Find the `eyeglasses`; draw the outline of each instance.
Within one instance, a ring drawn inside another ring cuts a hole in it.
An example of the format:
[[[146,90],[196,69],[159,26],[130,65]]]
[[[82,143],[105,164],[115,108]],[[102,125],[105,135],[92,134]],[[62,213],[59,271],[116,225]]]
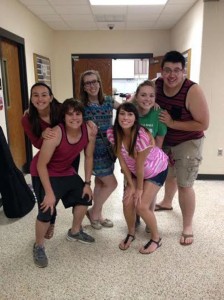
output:
[[[183,69],[177,68],[173,69],[173,70],[167,67],[165,67],[164,69],[163,67],[163,72],[168,75],[170,75],[172,73],[176,74],[174,75],[179,75],[182,70],[183,72]]]
[[[90,87],[91,85],[95,85],[94,86],[98,83],[100,82],[98,80],[94,80],[92,81],[88,81],[84,82],[84,86],[86,87]]]

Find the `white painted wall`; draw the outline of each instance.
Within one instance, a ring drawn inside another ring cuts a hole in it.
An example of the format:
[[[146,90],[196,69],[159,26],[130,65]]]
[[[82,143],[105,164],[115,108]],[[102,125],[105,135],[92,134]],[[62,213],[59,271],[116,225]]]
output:
[[[53,46],[53,30],[51,29],[25,8],[22,4],[15,0],[0,0],[0,27],[13,33],[19,36],[25,40],[26,63],[27,67],[28,87],[31,87],[35,81],[34,69],[33,56],[34,53],[50,58],[52,63],[52,67],[53,83],[54,81],[54,66],[53,55],[54,51]]]
[[[85,54],[92,53],[90,54],[109,53],[152,53],[156,55],[161,55],[170,49],[170,32],[165,30],[163,31],[159,30],[141,31],[106,31],[60,31],[54,33],[54,50],[56,65],[55,63],[56,94],[59,95],[59,99],[64,99],[73,96],[72,80],[71,54]]]
[[[202,50],[200,83],[204,90],[209,104],[210,114],[210,127],[206,134],[206,158],[203,164],[203,170],[209,173],[220,174],[224,174],[224,156],[216,156],[219,148],[224,149],[224,74],[224,61],[223,57],[224,51],[224,0],[220,0],[219,2],[206,2],[204,8],[204,15],[205,19],[203,29]]]
[[[203,9],[204,5],[202,0],[199,0],[194,6],[178,23],[171,31],[171,48],[183,52],[191,48],[191,74],[190,79],[196,82],[199,82],[200,73],[201,57],[201,51],[203,24]]]

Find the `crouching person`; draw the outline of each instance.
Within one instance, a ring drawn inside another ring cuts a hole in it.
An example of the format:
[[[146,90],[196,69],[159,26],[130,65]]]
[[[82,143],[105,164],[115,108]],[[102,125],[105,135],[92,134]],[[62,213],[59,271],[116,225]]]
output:
[[[95,143],[95,131],[85,124],[83,120],[84,109],[82,103],[77,100],[72,99],[68,99],[62,104],[61,115],[61,123],[53,128],[55,134],[53,138],[49,139],[44,139],[40,150],[31,162],[31,171],[33,187],[38,201],[38,213],[36,223],[36,240],[33,249],[33,255],[34,263],[39,267],[46,267],[48,264],[48,259],[45,253],[44,238],[49,226],[51,218],[57,205],[59,200],[61,199],[65,208],[73,207],[73,220],[72,225],[67,234],[67,239],[71,241],[78,241],[89,244],[95,242],[94,238],[89,235],[82,230],[82,221],[86,213],[87,209],[92,203],[92,191],[90,185],[91,176],[93,164],[93,155]],[[72,165],[73,162],[83,149],[84,151],[84,165],[85,183],[76,172]]]

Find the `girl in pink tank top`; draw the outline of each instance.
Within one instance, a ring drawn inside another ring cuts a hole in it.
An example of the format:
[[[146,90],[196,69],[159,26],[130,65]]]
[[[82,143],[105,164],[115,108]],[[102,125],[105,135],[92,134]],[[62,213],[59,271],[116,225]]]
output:
[[[151,233],[151,239],[143,246],[138,250],[143,254],[149,254],[153,252],[161,246],[161,239],[159,235],[155,216],[153,211],[149,210],[149,206],[153,200],[166,179],[168,163],[168,157],[161,149],[155,146],[154,139],[148,130],[140,125],[138,112],[136,108],[132,103],[126,102],[119,106],[113,128],[108,129],[107,134],[108,139],[114,147],[114,150],[119,160],[121,167],[126,179],[127,183],[124,190],[123,205],[124,214],[128,229],[128,233],[126,237],[119,245],[120,250],[127,250],[132,242],[135,238],[135,223],[136,213],[140,215],[150,229]]]

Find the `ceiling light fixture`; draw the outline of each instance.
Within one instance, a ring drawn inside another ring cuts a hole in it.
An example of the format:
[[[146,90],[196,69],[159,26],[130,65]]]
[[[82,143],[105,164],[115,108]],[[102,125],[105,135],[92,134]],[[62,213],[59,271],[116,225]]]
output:
[[[154,5],[165,5],[168,0],[90,0],[91,5],[109,5],[113,6],[118,5]]]

